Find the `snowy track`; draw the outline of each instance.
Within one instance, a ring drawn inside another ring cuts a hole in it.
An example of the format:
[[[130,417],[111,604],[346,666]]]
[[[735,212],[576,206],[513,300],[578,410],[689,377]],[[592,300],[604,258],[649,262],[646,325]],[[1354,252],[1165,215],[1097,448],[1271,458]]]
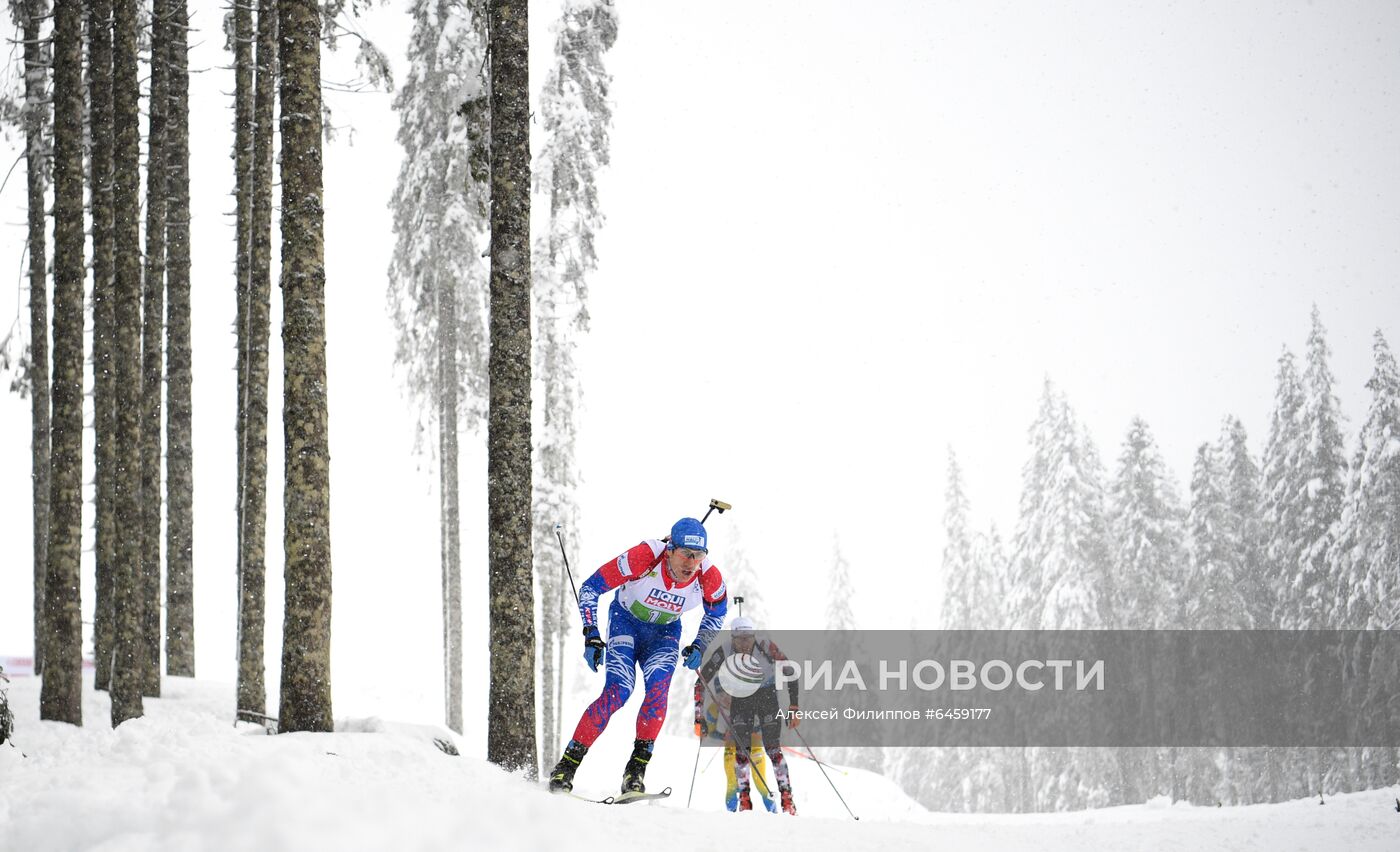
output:
[[[578,849],[764,849],[821,850],[963,849],[1083,852],[1087,850],[1394,850],[1400,842],[1400,814],[1394,810],[1394,790],[1333,797],[1325,807],[1311,801],[1228,809],[1144,805],[1070,814],[1016,816],[927,814],[880,776],[853,770],[835,778],[861,822],[852,822],[814,765],[794,759],[793,776],[801,818],[758,812],[734,815],[720,811],[723,779],[717,759],[700,778],[692,811],[684,807],[695,754],[693,740],[663,740],[649,774],[653,784],[677,789],[668,801],[611,809],[548,793],[472,757],[448,757],[430,744],[437,729],[359,720],[344,721],[336,734],[268,737],[252,726],[231,727],[232,687],[167,677],[164,698],[147,702],[147,716],[111,731],[105,694],[86,692],[85,728],[38,721],[38,681],[18,678],[10,687],[18,749],[0,746],[0,848],[3,852],[197,850],[357,850]],[[608,731],[577,775],[580,792],[611,792],[630,745],[630,731]]]

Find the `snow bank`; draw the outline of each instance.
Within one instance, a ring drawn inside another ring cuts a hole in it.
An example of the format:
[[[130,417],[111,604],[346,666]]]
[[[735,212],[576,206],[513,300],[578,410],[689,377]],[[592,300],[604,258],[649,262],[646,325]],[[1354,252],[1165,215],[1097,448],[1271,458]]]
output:
[[[106,852],[177,850],[296,850],[627,849],[783,848],[808,850],[1019,849],[1053,852],[1089,849],[1393,850],[1400,828],[1391,790],[1336,797],[1320,808],[1315,800],[1235,809],[1141,806],[1082,813],[1028,816],[927,814],[880,775],[834,768],[831,777],[861,821],[852,821],[813,762],[791,759],[800,818],[756,812],[734,815],[722,812],[723,764],[709,748],[700,753],[694,803],[686,809],[689,778],[697,760],[694,740],[674,737],[660,742],[649,775],[649,787],[674,786],[672,799],[614,808],[548,795],[538,786],[471,756],[450,757],[432,743],[451,736],[440,728],[367,719],[341,720],[336,733],[268,736],[258,726],[230,724],[233,690],[230,686],[167,677],[162,699],[146,700],[147,716],[110,730],[106,694],[85,691],[85,728],[38,721],[39,680],[16,680],[9,690],[17,721],[16,748],[0,745],[0,851],[99,850]],[[631,745],[631,727],[620,717],[594,748],[577,775],[579,791],[613,793]]]

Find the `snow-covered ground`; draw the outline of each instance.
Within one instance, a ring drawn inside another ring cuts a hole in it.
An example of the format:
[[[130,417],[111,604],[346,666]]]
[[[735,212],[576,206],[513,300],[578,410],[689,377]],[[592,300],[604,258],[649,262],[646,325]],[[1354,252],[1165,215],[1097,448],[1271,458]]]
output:
[[[693,739],[664,739],[648,774],[651,788],[673,785],[672,799],[612,808],[551,795],[476,758],[448,756],[431,744],[443,730],[370,719],[340,720],[336,734],[267,736],[256,726],[230,724],[231,685],[167,677],[162,699],[147,700],[147,716],[111,730],[106,694],[86,691],[85,727],[38,721],[39,680],[18,677],[9,690],[17,724],[14,747],[0,745],[0,849],[6,852],[194,850],[265,850],[658,849],[890,850],[927,848],[1061,852],[1108,849],[1177,850],[1393,850],[1400,846],[1400,819],[1393,789],[1333,797],[1321,808],[1315,800],[1229,809],[1150,805],[1055,815],[929,815],[880,775],[837,769],[832,778],[860,821],[852,821],[815,764],[798,758],[791,769],[801,815],[797,819],[758,812],[734,815],[722,811],[722,762],[703,751],[693,804],[687,810],[686,795],[696,753]],[[579,792],[611,793],[630,748],[631,733],[626,726],[606,732],[577,774]]]

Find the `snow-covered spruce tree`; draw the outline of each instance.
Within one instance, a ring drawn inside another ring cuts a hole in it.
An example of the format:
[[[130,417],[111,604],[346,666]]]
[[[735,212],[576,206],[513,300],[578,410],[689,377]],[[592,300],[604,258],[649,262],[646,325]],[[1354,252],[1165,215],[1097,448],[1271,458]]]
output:
[[[1115,628],[1141,630],[1180,627],[1178,605],[1183,577],[1182,511],[1176,489],[1147,423],[1137,416],[1130,422],[1110,491],[1109,528],[1112,553],[1112,608]],[[1120,767],[1121,801],[1144,801],[1161,790],[1161,763],[1156,749],[1121,749],[1116,752]]]
[[[476,0],[419,0],[411,9],[415,21],[409,44],[409,70],[394,104],[400,115],[398,140],[405,153],[392,202],[396,242],[389,272],[388,306],[398,334],[394,363],[419,412],[419,436],[436,431],[435,456],[439,466],[440,524],[443,585],[445,721],[451,729],[461,731],[462,668],[457,435],[460,428],[478,429],[483,416],[486,385],[486,271],[480,260],[486,232],[488,205],[485,83],[481,76],[485,46],[485,4]]]
[[[1307,365],[1300,383],[1288,352],[1280,360],[1278,392],[1269,443],[1265,453],[1265,520],[1268,525],[1270,570],[1275,599],[1273,626],[1285,629],[1323,629],[1331,626],[1337,584],[1329,574],[1327,553],[1331,545],[1334,524],[1340,519],[1346,475],[1341,432],[1339,406],[1332,390],[1333,381],[1327,361],[1330,354],[1318,311],[1314,307],[1307,345]],[[1286,784],[1270,791],[1270,799],[1309,795],[1321,789],[1324,778],[1335,775],[1336,758],[1316,749],[1308,752],[1293,750],[1275,756],[1282,762],[1278,772],[1267,773]]]
[[[1206,442],[1198,447],[1190,485],[1191,498],[1187,524],[1186,577],[1179,600],[1179,619],[1172,627],[1202,630],[1243,629],[1248,628],[1248,616],[1236,574],[1238,563],[1224,484],[1224,474],[1218,463],[1216,450]],[[1238,803],[1239,795],[1232,780],[1232,757],[1230,749],[1220,753],[1208,748],[1168,749],[1174,758],[1173,767],[1181,773],[1174,790],[1187,800],[1197,804]],[[1229,689],[1231,684],[1219,684],[1220,688]]]
[[[1090,438],[1079,425],[1067,402],[1061,397],[1054,400],[1047,428],[1032,435],[1044,444],[1033,449],[1033,458],[1045,461],[1044,482],[1028,484],[1039,491],[1039,499],[1027,506],[1023,499],[1023,509],[1030,509],[1029,517],[1023,514],[1017,538],[1017,557],[1024,567],[1018,573],[1022,578],[1039,576],[1040,606],[1026,622],[1034,629],[1102,629],[1112,623],[1102,464]]]
[[[1246,629],[1250,626],[1238,571],[1240,567],[1237,542],[1233,539],[1229,500],[1225,490],[1225,472],[1219,468],[1215,451],[1210,444],[1202,444],[1197,451],[1190,485],[1191,499],[1187,523],[1187,576],[1180,601],[1180,621],[1172,626],[1196,630]]]
[[[944,630],[965,630],[974,628],[972,612],[977,605],[973,537],[969,527],[969,504],[963,489],[962,471],[953,450],[949,446],[943,517],[945,543],[941,560],[943,597],[938,627]],[[963,781],[976,757],[968,750],[952,747],[934,747],[918,749],[890,749],[884,772],[904,788],[906,792],[929,808],[946,811],[963,811],[969,809],[968,796],[970,789]]]
[[[968,519],[969,505],[963,490],[962,472],[951,446],[948,450],[947,484],[945,489],[944,524],[945,544],[942,556],[942,569],[944,588],[941,617],[939,627],[946,630],[964,630],[987,627],[974,624],[972,613],[978,606],[972,536]]]
[[[1207,556],[1229,566],[1230,587],[1220,581],[1199,577],[1189,582],[1189,598],[1200,602],[1194,616],[1188,611],[1186,626],[1196,629],[1249,629],[1271,624],[1274,599],[1265,551],[1266,526],[1262,518],[1261,469],[1249,451],[1247,431],[1237,416],[1226,416],[1212,457],[1220,478],[1218,489],[1225,503],[1219,527],[1213,530],[1216,544],[1201,548],[1202,565]],[[1270,760],[1266,749],[1227,749],[1219,762],[1220,773],[1215,792],[1215,801],[1230,804],[1244,804],[1269,800]],[[1193,526],[1192,543],[1204,540]]]
[[[1316,305],[1312,308],[1303,381],[1302,429],[1305,488],[1302,503],[1299,556],[1287,589],[1281,627],[1297,629],[1322,629],[1336,626],[1334,609],[1339,579],[1332,574],[1328,556],[1345,501],[1347,470],[1339,402],[1333,389],[1335,381],[1329,368],[1330,350]],[[1307,756],[1306,794],[1318,789],[1342,793],[1350,789],[1347,755],[1342,749],[1311,749]]]
[[[833,536],[832,557],[825,623],[825,629],[833,631],[854,631],[856,626],[852,608],[853,590],[850,574],[850,567],[841,549],[839,537]]]
[[[1059,398],[1049,378],[1044,381],[1038,412],[1029,429],[1030,457],[1023,467],[1018,520],[1012,543],[1012,556],[1008,571],[1005,623],[1010,629],[1036,629],[1040,627],[1043,581],[1043,556],[1048,544],[1044,507],[1051,484],[1051,453],[1056,419],[1060,413]]]
[[[1371,392],[1371,400],[1351,468],[1348,493],[1332,554],[1333,570],[1340,580],[1338,598],[1334,606],[1336,627],[1347,629],[1389,630],[1400,624],[1400,487],[1400,372],[1381,330],[1376,330],[1373,345],[1374,368],[1366,386]]]
[[[1338,625],[1337,601],[1341,580],[1328,556],[1339,528],[1346,497],[1348,470],[1342,430],[1340,405],[1333,388],[1335,381],[1329,367],[1330,351],[1316,304],[1311,311],[1311,328],[1307,343],[1307,363],[1304,375],[1304,437],[1308,462],[1308,488],[1304,516],[1305,548],[1293,583],[1302,617],[1296,626],[1302,628],[1332,628]],[[1317,748],[1311,751],[1312,774],[1309,780],[1309,791],[1347,792],[1354,789],[1351,765],[1361,757],[1358,750]]]
[[[1256,628],[1280,628],[1285,624],[1284,614],[1288,613],[1287,623],[1297,625],[1291,607],[1295,599],[1291,587],[1293,571],[1306,547],[1298,531],[1302,528],[1303,503],[1308,487],[1302,429],[1303,393],[1292,352],[1285,348],[1279,359],[1276,380],[1275,406],[1271,418],[1269,435],[1262,458],[1261,520],[1263,525],[1266,589],[1270,605],[1267,622],[1254,624]],[[1308,794],[1307,784],[1296,781],[1296,755],[1287,749],[1269,748],[1257,757],[1264,767],[1252,798],[1256,801],[1276,801]]]
[[[1025,809],[1030,789],[1028,778],[1023,778],[1027,757],[1025,749],[1016,747],[970,749],[975,759],[967,765],[967,805],[969,810],[977,812],[1012,812]],[[1005,630],[1008,626],[1005,602],[1010,583],[1011,561],[998,528],[994,522],[985,533],[976,533],[973,544],[974,581],[973,588],[974,605],[971,611],[972,625],[980,630]]]
[[[1226,505],[1221,535],[1225,540],[1239,592],[1243,599],[1246,618],[1242,626],[1256,628],[1272,623],[1273,600],[1265,555],[1265,527],[1261,515],[1261,474],[1259,466],[1249,451],[1246,429],[1237,417],[1229,416],[1223,422],[1221,435],[1215,449],[1215,458],[1220,468],[1221,488]]]
[[[769,601],[762,580],[763,574],[752,564],[742,531],[742,525],[737,522],[730,522],[724,532],[723,559],[721,567],[730,599],[729,615],[731,619],[740,616],[740,608],[744,616],[754,620],[760,629],[774,629],[785,625],[775,620],[775,615],[780,609],[780,605]],[[735,596],[743,597],[742,607],[735,604]],[[781,592],[781,589],[770,588],[766,591]]]
[[[1110,538],[1113,550],[1112,562],[1114,627],[1121,629],[1160,629],[1180,626],[1176,601],[1182,586],[1182,513],[1178,494],[1146,421],[1135,417],[1130,425],[1119,460],[1119,466],[1110,489]]]
[[[989,630],[1006,628],[1004,603],[1008,581],[1009,560],[1005,550],[1005,546],[997,527],[993,522],[985,533],[974,534],[972,555],[974,580],[971,586],[971,592],[974,603],[970,610],[970,624],[976,629]]]
[[[1330,353],[1318,309],[1314,306],[1311,317],[1311,329],[1307,343],[1307,363],[1303,378],[1302,436],[1305,467],[1298,560],[1289,587],[1289,599],[1280,625],[1285,628],[1316,629],[1335,626],[1334,610],[1336,579],[1330,573],[1327,556],[1336,524],[1341,518],[1346,491],[1347,468],[1341,424],[1340,404],[1333,390],[1334,380],[1328,365]]]
[[[573,452],[582,392],[574,354],[578,338],[588,330],[587,280],[596,268],[595,238],[603,223],[596,183],[597,173],[608,163],[611,110],[607,99],[612,77],[603,65],[603,56],[616,40],[618,22],[612,0],[567,0],[555,27],[554,59],[539,97],[542,145],[534,168],[535,192],[548,200],[548,224],[534,248],[535,396],[540,414],[535,435],[534,558],[540,597],[543,749],[552,756],[561,746],[562,663],[567,643],[574,634],[568,614],[570,595],[553,529],[556,522],[574,530],[579,518],[576,493],[580,478]]]
[[[994,526],[989,534],[972,533],[961,467],[953,450],[949,448],[944,514],[945,545],[941,559],[944,591],[939,627],[946,630],[990,630],[999,627],[1004,619],[1001,589],[1005,558]],[[889,749],[885,772],[921,803],[933,809],[965,811],[999,810],[1005,807],[1007,749],[941,747],[918,749]]]
[[[1190,522],[1192,547],[1199,549],[1188,562],[1195,576],[1188,583],[1187,600],[1196,602],[1186,613],[1186,627],[1194,629],[1247,629],[1271,624],[1274,599],[1265,554],[1265,528],[1261,513],[1262,472],[1249,450],[1247,432],[1237,416],[1226,416],[1211,457],[1219,480],[1217,489],[1225,505],[1219,517],[1209,510],[1197,512],[1202,522],[1219,523],[1213,530],[1212,543],[1207,545],[1204,530]],[[1220,767],[1213,800],[1227,804],[1244,804],[1267,800],[1271,784],[1268,752],[1263,749],[1227,748],[1216,764]],[[1229,583],[1194,570],[1208,563],[1228,566]],[[1197,501],[1193,480],[1193,513]],[[1202,496],[1202,504],[1209,504],[1209,498]]]
[[[1037,420],[1031,426],[1031,458],[1023,469],[1023,490],[1014,551],[1013,600],[1014,626],[1025,629],[1102,629],[1111,623],[1112,592],[1109,580],[1102,464],[1090,438],[1078,424],[1069,406],[1046,380]],[[1034,749],[1029,750],[1031,800],[1025,807],[1037,810],[1063,810],[1112,804],[1119,770],[1109,749]]]
[[[1102,464],[1089,436],[1079,426],[1068,404],[1046,380],[1039,412],[1030,429],[1031,457],[1024,467],[1020,514],[1013,549],[1012,587],[1008,591],[1012,626],[1021,629],[1099,629],[1110,623],[1111,598],[1108,569]]]
[[[1366,386],[1371,392],[1371,400],[1351,467],[1347,497],[1335,542],[1329,554],[1333,575],[1338,578],[1335,626],[1343,629],[1392,630],[1400,620],[1400,574],[1396,574],[1400,559],[1400,372],[1381,330],[1376,331],[1373,344],[1374,369]],[[1387,662],[1376,659],[1373,638],[1362,633],[1351,651],[1348,670],[1350,701],[1360,701],[1373,718],[1385,719],[1388,711],[1380,691],[1369,688],[1372,678]],[[1396,783],[1396,748],[1375,746],[1355,752],[1352,770],[1354,784],[1363,790]]]
[[[864,653],[853,609],[854,593],[850,565],[843,552],[839,536],[833,533],[831,564],[828,585],[825,630],[840,631],[843,635],[835,636],[826,644],[833,653],[836,667],[838,671],[845,660],[850,659],[859,661],[869,659],[869,655]],[[824,753],[828,760],[878,772],[883,770],[884,757],[880,748],[855,746],[828,750]],[[866,694],[856,692],[851,695],[850,706],[859,708]]]
[[[1275,628],[1284,626],[1282,615],[1294,599],[1290,591],[1293,566],[1297,565],[1306,546],[1299,535],[1308,483],[1305,473],[1302,423],[1303,394],[1292,353],[1286,349],[1279,358],[1276,379],[1275,406],[1271,417],[1270,430],[1262,461],[1261,515],[1263,520],[1268,593],[1271,605],[1267,623],[1255,623],[1255,628]],[[1295,626],[1298,619],[1290,612],[1287,622]]]
[[[939,627],[948,630],[994,630],[1003,622],[1001,584],[1006,561],[994,526],[989,533],[974,533],[970,528],[970,507],[964,491],[962,469],[950,447],[944,513],[945,546],[942,561],[944,596]],[[945,810],[972,811],[998,810],[1004,807],[1007,752],[1002,749],[949,747],[907,750],[893,762],[894,777],[911,794],[930,807]]]

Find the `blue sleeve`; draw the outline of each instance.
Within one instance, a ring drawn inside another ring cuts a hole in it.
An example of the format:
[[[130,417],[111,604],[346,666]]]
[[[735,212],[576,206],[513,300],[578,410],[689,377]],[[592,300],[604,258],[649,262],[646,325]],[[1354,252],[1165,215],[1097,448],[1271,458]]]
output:
[[[703,602],[703,615],[695,641],[702,647],[708,648],[711,641],[717,632],[722,628],[727,611],[727,596],[714,603]]]
[[[597,625],[597,608],[600,597],[610,589],[603,575],[603,570],[599,569],[583,582],[579,589],[579,598],[578,605],[584,627]]]

